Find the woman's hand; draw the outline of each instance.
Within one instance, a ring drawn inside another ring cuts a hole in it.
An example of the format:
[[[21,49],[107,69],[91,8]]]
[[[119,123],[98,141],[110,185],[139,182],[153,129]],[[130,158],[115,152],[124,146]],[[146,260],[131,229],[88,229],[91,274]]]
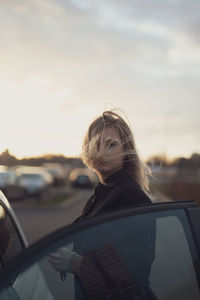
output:
[[[57,271],[61,273],[64,272],[72,273],[76,273],[78,270],[82,261],[83,257],[78,254],[77,253],[72,251],[67,248],[63,247],[64,248],[60,248],[55,252],[49,255],[49,259],[48,260],[52,267]]]

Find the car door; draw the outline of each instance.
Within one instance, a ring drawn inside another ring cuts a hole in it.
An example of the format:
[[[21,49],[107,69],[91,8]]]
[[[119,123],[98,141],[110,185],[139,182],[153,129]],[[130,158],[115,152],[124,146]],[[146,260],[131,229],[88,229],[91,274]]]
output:
[[[0,275],[0,299],[31,299],[36,300],[43,299],[136,299],[133,295],[135,289],[141,298],[137,299],[182,300],[195,300],[200,299],[199,282],[199,251],[200,239],[199,235],[200,215],[198,208],[192,203],[171,203],[169,204],[159,204],[107,214],[68,226],[50,235],[32,246],[6,266]],[[79,275],[67,274],[66,280],[62,282],[60,273],[55,271],[48,262],[48,256],[62,246],[78,253],[83,256],[83,262]],[[33,278],[38,278],[37,283]]]
[[[6,198],[0,190],[0,268],[3,268],[6,264],[7,262],[20,253],[27,247],[27,242],[19,223]]]

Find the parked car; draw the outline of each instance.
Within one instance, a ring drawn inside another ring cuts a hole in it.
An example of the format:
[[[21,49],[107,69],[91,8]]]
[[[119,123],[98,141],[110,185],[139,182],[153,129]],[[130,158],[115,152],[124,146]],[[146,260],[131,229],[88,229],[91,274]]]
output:
[[[16,172],[9,167],[2,165],[0,167],[0,188],[7,197],[11,200],[21,199],[24,198],[26,193],[24,188],[18,185]]]
[[[135,299],[129,296],[131,282],[136,282],[140,287],[142,292],[150,290],[156,297],[152,299],[167,300],[195,300],[200,299],[200,291],[199,287],[200,277],[200,211],[194,202],[164,203],[124,210],[107,214],[67,226],[49,235],[26,249],[23,235],[5,198],[0,194],[1,211],[0,216],[1,227],[0,242],[1,247],[0,290],[0,300],[24,300],[31,299],[36,300],[71,299],[95,299],[87,296],[93,292],[101,299],[107,299],[101,295],[107,296],[112,286],[123,295],[120,299]],[[48,255],[61,247],[73,249],[83,256],[91,255],[101,262],[101,268],[98,264],[86,267],[85,280],[83,274],[81,286],[73,274],[67,274],[66,280],[63,282],[59,273],[52,269],[48,261]],[[108,251],[109,247],[113,250],[117,257]],[[89,284],[89,289],[83,289],[85,283]],[[116,257],[120,258],[115,266]],[[90,277],[96,271],[96,276]]]
[[[59,186],[65,184],[66,180],[66,173],[65,168],[61,165],[57,163],[45,163],[41,166],[43,167],[51,174],[53,178],[53,182],[54,186]]]
[[[32,195],[36,196],[40,196],[44,194],[49,188],[53,183],[53,179],[51,175],[43,168],[41,167],[36,167],[22,166],[17,168],[16,169],[16,173],[18,177],[18,184],[26,190],[27,195],[32,196]]]
[[[72,170],[69,175],[69,181],[73,187],[78,188],[93,188],[95,185],[97,181],[97,178],[95,174],[90,170],[86,168],[76,168]]]

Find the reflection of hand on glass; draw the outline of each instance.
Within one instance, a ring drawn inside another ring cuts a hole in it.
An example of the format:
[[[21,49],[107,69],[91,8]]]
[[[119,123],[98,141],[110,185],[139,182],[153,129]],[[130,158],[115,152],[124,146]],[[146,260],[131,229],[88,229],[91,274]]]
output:
[[[49,262],[53,268],[57,271],[61,273],[66,272],[70,273],[74,273],[78,272],[81,262],[83,257],[78,254],[77,253],[70,250],[68,248],[62,247],[63,248],[59,248],[56,252],[50,254],[49,257]]]

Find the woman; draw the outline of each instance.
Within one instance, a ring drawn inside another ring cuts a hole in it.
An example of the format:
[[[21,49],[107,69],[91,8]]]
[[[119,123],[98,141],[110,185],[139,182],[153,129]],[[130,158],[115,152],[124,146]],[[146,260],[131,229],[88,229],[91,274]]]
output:
[[[100,183],[96,187],[94,195],[89,199],[78,220],[91,216],[95,216],[111,210],[122,209],[132,206],[151,204],[148,180],[148,176],[150,175],[150,170],[140,158],[137,151],[133,135],[129,126],[119,115],[111,111],[105,111],[102,115],[92,122],[85,137],[83,144],[82,158],[84,163],[98,175]]]
[[[87,132],[83,143],[82,154],[82,159],[84,163],[98,175],[99,181],[94,193],[87,202],[79,218],[74,221],[77,222],[87,218],[96,216],[104,213],[136,206],[147,205],[151,204],[149,187],[148,182],[148,177],[150,174],[150,170],[140,158],[137,151],[133,135],[129,126],[117,113],[110,111],[105,111],[103,114],[92,122]],[[84,264],[87,265],[89,260],[91,264],[91,259],[87,259],[75,252],[70,251],[66,248],[60,248],[57,252],[52,254],[49,261],[54,269],[62,273],[69,272],[78,274],[79,278],[85,278],[87,267],[85,269]],[[80,266],[83,267],[80,273]],[[80,253],[77,249],[78,245],[75,250]],[[135,291],[135,287],[131,290]]]

